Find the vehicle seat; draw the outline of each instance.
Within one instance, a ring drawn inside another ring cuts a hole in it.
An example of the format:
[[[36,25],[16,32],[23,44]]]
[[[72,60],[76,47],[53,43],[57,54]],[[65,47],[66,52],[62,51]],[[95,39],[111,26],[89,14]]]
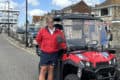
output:
[[[55,28],[58,29],[63,30],[63,25],[61,24],[54,24]]]

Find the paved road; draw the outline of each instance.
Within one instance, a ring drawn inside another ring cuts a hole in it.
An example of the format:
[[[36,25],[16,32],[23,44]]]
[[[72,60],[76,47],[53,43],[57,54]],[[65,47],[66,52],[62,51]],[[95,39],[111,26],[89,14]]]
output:
[[[5,38],[3,35],[0,35],[0,80],[38,80],[38,65],[39,59],[38,57],[28,53],[16,47],[11,45]]]

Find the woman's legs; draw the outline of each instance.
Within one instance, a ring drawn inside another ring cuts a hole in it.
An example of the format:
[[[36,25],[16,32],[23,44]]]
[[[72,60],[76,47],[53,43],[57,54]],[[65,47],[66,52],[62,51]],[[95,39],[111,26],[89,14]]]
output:
[[[40,67],[41,69],[40,68],[39,80],[45,80],[46,72],[47,72],[48,66],[42,66]]]
[[[50,65],[49,67],[48,65],[48,80],[53,80],[54,74],[54,66]]]

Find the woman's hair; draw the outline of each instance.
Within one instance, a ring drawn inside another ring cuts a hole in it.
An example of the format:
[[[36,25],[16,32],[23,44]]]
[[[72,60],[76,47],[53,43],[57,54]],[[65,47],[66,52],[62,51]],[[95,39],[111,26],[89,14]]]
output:
[[[48,16],[46,19],[46,23],[48,23],[51,19],[51,21],[55,21],[54,20],[53,16]]]

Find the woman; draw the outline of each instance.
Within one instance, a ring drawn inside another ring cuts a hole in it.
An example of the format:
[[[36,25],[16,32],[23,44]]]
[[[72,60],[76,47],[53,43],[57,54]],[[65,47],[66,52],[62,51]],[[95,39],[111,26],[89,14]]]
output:
[[[40,71],[39,80],[45,80],[46,72],[48,72],[48,77],[47,77],[48,79],[46,80],[53,80],[53,77],[54,73],[53,75],[54,70],[54,66],[56,65],[58,57],[58,52],[60,48],[61,50],[61,48],[65,50],[66,48],[66,46],[65,41],[61,42],[59,42],[58,38],[61,37],[64,41],[64,35],[62,31],[58,29],[57,30],[54,26],[53,19],[52,17],[48,17],[47,20],[47,26],[44,28],[40,29],[36,38],[37,43],[38,43],[40,50],[41,48],[41,53],[42,51],[40,58],[41,56],[40,61]]]

